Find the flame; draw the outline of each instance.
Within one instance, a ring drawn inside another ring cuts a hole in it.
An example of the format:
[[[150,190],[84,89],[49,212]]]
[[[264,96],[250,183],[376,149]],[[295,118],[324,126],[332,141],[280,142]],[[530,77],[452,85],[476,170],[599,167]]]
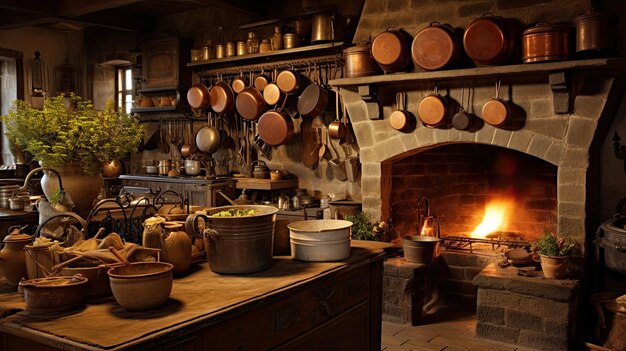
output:
[[[490,202],[486,205],[485,214],[482,221],[474,230],[471,234],[471,237],[484,238],[490,233],[503,228],[506,227],[508,217],[514,204],[512,200],[499,199]]]

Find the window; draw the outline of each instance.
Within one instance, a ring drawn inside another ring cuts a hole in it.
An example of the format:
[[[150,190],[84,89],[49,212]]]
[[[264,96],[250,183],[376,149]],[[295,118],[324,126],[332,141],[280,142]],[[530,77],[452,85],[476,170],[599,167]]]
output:
[[[132,68],[128,67],[121,68],[117,68],[117,92],[116,97],[118,109],[123,109],[126,113],[130,113],[130,111],[133,105],[134,87],[132,76]]]

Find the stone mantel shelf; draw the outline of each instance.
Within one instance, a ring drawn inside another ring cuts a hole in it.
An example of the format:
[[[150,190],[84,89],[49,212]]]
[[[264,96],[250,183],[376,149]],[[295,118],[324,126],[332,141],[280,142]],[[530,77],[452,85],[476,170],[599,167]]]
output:
[[[558,114],[570,113],[570,90],[568,72],[573,71],[590,71],[620,69],[626,68],[626,59],[618,58],[602,58],[598,59],[574,60],[554,62],[481,67],[423,72],[399,73],[352,78],[345,78],[330,80],[330,85],[337,88],[357,88],[360,96],[367,103],[371,119],[382,119],[376,91],[377,86],[402,85],[419,82],[451,81],[451,80],[514,76],[523,76],[543,74],[548,75],[550,84],[553,94],[554,112]]]

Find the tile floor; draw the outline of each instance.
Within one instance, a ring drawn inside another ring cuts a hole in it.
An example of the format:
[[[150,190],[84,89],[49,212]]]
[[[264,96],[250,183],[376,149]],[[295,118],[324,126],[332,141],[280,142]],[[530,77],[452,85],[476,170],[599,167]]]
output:
[[[475,327],[476,321],[475,314],[471,311],[463,311],[459,312],[447,312],[442,316],[439,312],[437,317],[430,316],[424,319],[424,323],[418,326],[404,325],[387,322],[382,322],[382,337],[381,348],[385,351],[458,351],[463,350],[480,351],[484,350],[495,351],[535,351],[535,349],[508,344],[475,337]]]

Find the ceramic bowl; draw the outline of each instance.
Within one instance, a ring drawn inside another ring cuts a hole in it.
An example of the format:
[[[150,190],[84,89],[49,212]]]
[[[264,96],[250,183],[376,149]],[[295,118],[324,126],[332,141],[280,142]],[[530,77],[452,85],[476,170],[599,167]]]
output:
[[[165,303],[169,297],[171,292],[173,280],[173,265],[165,262],[137,262],[124,266],[111,268],[108,272],[112,293],[118,303],[126,309],[135,311],[151,309],[159,307]]]

